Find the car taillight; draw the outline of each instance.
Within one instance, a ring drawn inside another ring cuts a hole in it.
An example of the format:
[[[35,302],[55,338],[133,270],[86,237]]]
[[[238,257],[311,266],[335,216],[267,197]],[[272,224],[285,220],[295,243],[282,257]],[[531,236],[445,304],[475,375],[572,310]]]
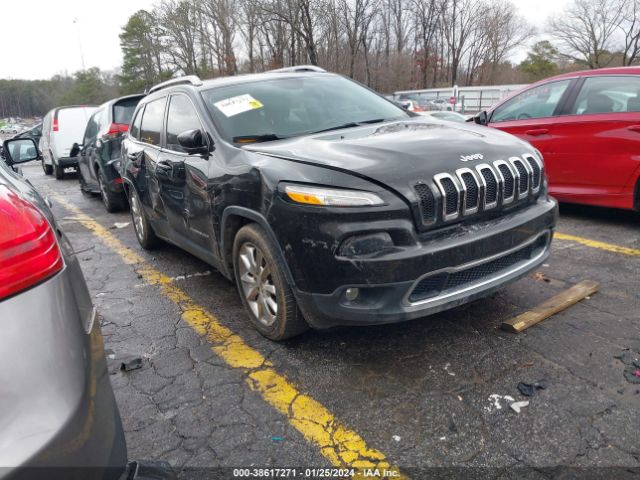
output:
[[[112,123],[109,127],[109,129],[106,135],[115,135],[128,132],[129,128],[128,124],[122,124]]]
[[[55,117],[53,123],[53,130],[54,132],[58,132],[59,130],[59,121],[57,117]]]
[[[63,267],[63,260],[57,243],[55,234],[47,220],[39,210],[3,185],[0,185],[0,246],[0,300],[15,294],[39,283],[59,272]]]

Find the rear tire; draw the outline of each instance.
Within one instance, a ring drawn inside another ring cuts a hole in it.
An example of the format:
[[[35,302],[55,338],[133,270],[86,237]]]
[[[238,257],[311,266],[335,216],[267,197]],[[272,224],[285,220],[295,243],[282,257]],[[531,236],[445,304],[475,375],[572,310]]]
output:
[[[102,170],[99,169],[97,174],[101,198],[107,212],[112,213],[125,209],[126,199],[123,194],[113,193],[108,189],[106,180],[104,177]]]
[[[42,167],[45,174],[46,175],[52,175],[53,173],[53,166],[51,165],[46,164],[44,158],[42,161]]]
[[[131,187],[128,192],[129,196],[129,201],[132,219],[137,238],[142,248],[149,250],[157,247],[162,242],[155,233],[145,214],[144,209],[135,189],[136,188]]]
[[[58,180],[63,180],[64,178],[64,168],[58,164],[52,159],[53,165],[53,169],[55,174],[55,178]]]
[[[291,288],[286,280],[283,262],[279,257],[277,248],[269,238],[264,230],[258,224],[250,224],[241,228],[236,235],[233,247],[233,259],[235,280],[243,304],[253,326],[264,336],[275,341],[280,341],[299,335],[309,328],[298,307]]]

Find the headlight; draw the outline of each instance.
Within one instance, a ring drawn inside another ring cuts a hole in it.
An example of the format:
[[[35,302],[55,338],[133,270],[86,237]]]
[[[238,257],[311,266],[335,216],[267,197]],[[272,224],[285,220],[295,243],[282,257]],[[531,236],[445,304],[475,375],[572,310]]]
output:
[[[289,199],[297,203],[315,205],[344,207],[371,206],[384,205],[384,201],[377,195],[373,193],[353,190],[330,189],[321,187],[315,187],[299,185],[286,185],[285,191]]]

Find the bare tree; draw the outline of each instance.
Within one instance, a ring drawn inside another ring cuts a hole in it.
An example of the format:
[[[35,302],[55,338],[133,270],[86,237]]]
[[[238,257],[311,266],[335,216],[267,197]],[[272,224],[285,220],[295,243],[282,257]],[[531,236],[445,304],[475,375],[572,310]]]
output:
[[[624,3],[619,1],[601,0],[575,0],[572,4],[560,15],[549,20],[551,34],[561,41],[562,47],[561,54],[575,61],[586,63],[591,68],[600,68],[609,65],[613,58],[611,53],[614,48],[615,33],[622,20],[624,8]]]
[[[622,65],[627,66],[632,65],[636,60],[640,54],[640,0],[623,0],[622,5],[622,14],[619,21],[618,28],[622,35],[623,41],[623,54]]]

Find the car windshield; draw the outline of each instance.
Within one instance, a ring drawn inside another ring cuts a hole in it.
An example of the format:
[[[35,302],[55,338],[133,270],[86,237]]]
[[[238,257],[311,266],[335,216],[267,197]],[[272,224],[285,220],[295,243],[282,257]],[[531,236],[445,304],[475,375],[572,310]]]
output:
[[[243,83],[204,91],[203,97],[215,122],[227,137],[236,143],[245,143],[274,140],[324,131],[410,117],[408,113],[382,97],[356,83],[339,76],[321,75],[323,76],[286,78]]]

